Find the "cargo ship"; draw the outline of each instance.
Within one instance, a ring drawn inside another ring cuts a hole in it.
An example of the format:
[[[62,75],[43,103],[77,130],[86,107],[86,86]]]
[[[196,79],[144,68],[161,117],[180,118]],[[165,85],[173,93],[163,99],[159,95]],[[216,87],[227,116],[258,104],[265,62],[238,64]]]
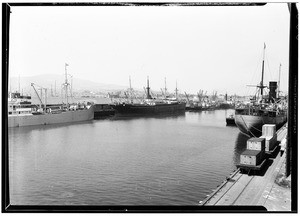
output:
[[[262,133],[262,126],[265,124],[275,124],[277,130],[286,123],[287,119],[287,105],[285,97],[279,97],[279,90],[277,95],[276,91],[278,87],[277,82],[273,81],[269,81],[269,95],[264,97],[263,90],[268,86],[264,86],[263,82],[264,72],[264,62],[265,50],[266,46],[264,45],[263,57],[262,66],[262,77],[259,85],[255,86],[258,88],[257,97],[255,95],[249,104],[243,105],[237,105],[235,109],[235,122],[240,131],[245,134],[249,136],[260,136]],[[280,74],[280,67],[279,72]]]
[[[149,80],[147,77],[147,84],[146,99],[145,99],[140,103],[126,102],[120,103],[116,103],[111,105],[114,110],[115,108],[116,114],[116,115],[127,116],[139,116],[169,114],[177,114],[184,113],[186,104],[185,102],[178,101],[177,98],[173,98],[155,99],[150,94]]]
[[[63,104],[60,106],[50,106],[46,104],[46,98],[44,104],[42,101],[35,88],[33,82],[31,85],[34,89],[40,101],[39,105],[32,104],[30,100],[32,98],[29,96],[23,96],[19,93],[10,93],[8,97],[8,127],[19,127],[39,125],[44,125],[64,123],[70,123],[90,120],[94,119],[94,108],[93,104],[72,104],[72,105],[67,102],[67,104]],[[66,80],[64,84],[65,92],[68,88],[67,74],[66,75]],[[66,97],[68,94],[66,91]]]
[[[94,119],[94,109],[93,105],[91,105],[86,107],[88,108],[78,110],[58,109],[52,111],[44,112],[36,111],[32,108],[28,108],[16,107],[15,112],[8,115],[8,127],[19,127],[39,125],[44,125],[64,123],[70,123],[90,120]]]
[[[8,98],[8,127],[19,127],[39,125],[44,125],[64,123],[69,123],[90,120],[94,118],[94,105],[81,105],[79,104],[67,106],[66,105],[56,106],[41,106],[41,107],[34,105],[29,101],[24,102],[22,98],[15,98],[20,94],[10,94],[14,96]]]

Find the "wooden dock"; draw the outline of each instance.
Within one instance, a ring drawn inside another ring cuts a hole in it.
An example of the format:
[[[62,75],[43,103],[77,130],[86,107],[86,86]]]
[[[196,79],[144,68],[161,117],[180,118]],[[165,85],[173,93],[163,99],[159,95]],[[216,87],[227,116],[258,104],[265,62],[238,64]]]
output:
[[[206,206],[224,206],[228,205],[233,206],[263,206],[269,211],[291,211],[291,190],[290,186],[281,185],[279,180],[283,179],[285,171],[285,163],[286,157],[285,153],[281,156],[278,152],[274,158],[269,158],[266,167],[260,175],[243,174],[238,170],[225,180],[223,184],[204,200],[199,204]],[[286,126],[277,131],[277,140],[280,141],[287,135],[287,128]],[[290,182],[289,177],[285,183]]]

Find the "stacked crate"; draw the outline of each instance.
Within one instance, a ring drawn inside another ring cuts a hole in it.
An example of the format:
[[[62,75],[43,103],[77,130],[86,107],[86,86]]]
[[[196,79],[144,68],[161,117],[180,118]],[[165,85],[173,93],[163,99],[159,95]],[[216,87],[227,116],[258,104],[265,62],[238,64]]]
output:
[[[277,143],[276,125],[272,124],[264,124],[262,128],[262,136],[259,138],[264,138],[265,140],[265,151],[268,152],[273,151]]]
[[[261,164],[261,163],[264,159],[265,155],[265,139],[263,138],[251,138],[247,140],[247,148],[240,156],[240,164],[245,165],[253,166],[257,166]]]
[[[274,136],[276,133],[276,125],[274,124],[264,124],[262,128],[262,136]]]

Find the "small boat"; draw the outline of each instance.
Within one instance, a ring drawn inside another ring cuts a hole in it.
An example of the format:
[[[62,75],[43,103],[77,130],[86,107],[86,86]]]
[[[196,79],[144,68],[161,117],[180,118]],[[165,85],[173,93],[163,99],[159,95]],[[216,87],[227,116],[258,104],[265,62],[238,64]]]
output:
[[[235,121],[234,115],[232,114],[231,114],[227,117],[226,118],[226,125],[229,126],[236,126]]]

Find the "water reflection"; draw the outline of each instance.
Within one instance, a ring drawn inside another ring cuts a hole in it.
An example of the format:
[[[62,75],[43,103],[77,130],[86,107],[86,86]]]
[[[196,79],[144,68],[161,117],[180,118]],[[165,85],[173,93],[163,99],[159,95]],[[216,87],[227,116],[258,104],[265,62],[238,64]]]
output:
[[[239,164],[240,160],[240,156],[242,152],[246,149],[247,141],[250,138],[244,134],[240,132],[237,137],[235,143],[234,151],[234,155],[233,160],[235,165]]]
[[[125,116],[116,114],[116,115],[110,118],[110,120],[128,120],[145,119],[176,119],[181,117],[182,118],[186,116],[185,111],[184,113],[172,114],[168,114],[150,115],[138,115],[132,116],[134,115],[129,116]]]

